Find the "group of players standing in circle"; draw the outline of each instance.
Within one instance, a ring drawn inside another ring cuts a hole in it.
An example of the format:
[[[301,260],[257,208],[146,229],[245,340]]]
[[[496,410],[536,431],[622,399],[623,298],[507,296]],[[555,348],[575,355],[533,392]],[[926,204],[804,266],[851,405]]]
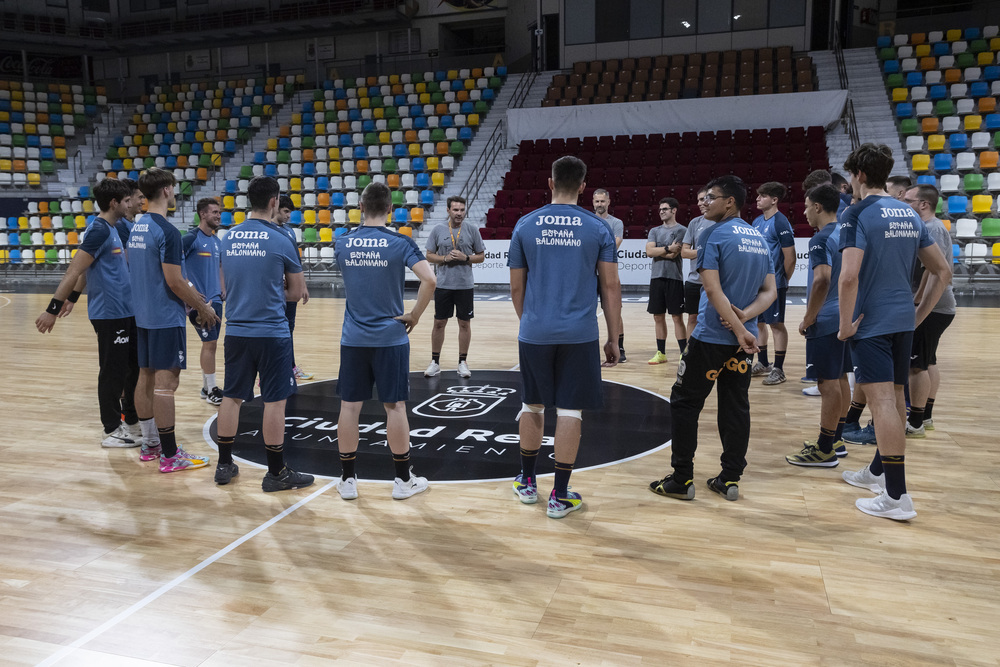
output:
[[[199,201],[200,227],[183,238],[165,216],[174,203],[175,180],[168,171],[149,169],[135,183],[106,179],[93,189],[99,210],[37,328],[44,333],[69,312],[86,285],[89,316],[98,335],[100,370],[98,389],[105,447],[139,447],[142,461],[158,460],[161,473],[195,469],[209,463],[179,447],[174,436],[174,395],[185,360],[185,311],[202,337],[203,398],[219,406],[217,484],[228,484],[239,472],[232,455],[242,401],[251,399],[259,376],[268,471],[261,484],[266,492],[312,485],[312,476],[291,470],[284,462],[285,403],[303,374],[294,363],[291,338],[295,302],[309,299],[293,233],[286,225],[292,205],[269,176],[252,179],[247,194],[251,209],[247,221],[218,239],[219,209],[216,200]],[[817,379],[822,400],[820,438],[785,458],[794,465],[832,467],[845,452],[845,420],[858,429],[859,406],[870,405],[878,445],[871,465],[843,479],[878,495],[856,501],[859,510],[900,521],[916,516],[904,483],[905,437],[924,435],[923,408],[936,381],[928,374],[939,337],[954,315],[950,266],[942,253],[928,185],[908,190],[905,207],[884,191],[893,161],[888,147],[864,144],[846,162],[856,203],[848,207],[826,172],[814,172],[806,181],[805,217],[818,232],[810,241],[809,298],[799,331],[806,339],[807,365]],[[714,385],[719,393],[718,427],[723,448],[720,471],[707,486],[729,500],[737,500],[750,437],[750,375],[767,374],[765,385],[784,382],[783,362],[789,338],[783,324],[785,293],[796,260],[790,226],[777,209],[785,187],[771,182],[757,189],[760,216],[751,225],[738,217],[748,191],[739,177],[722,175],[698,192],[700,215],[685,227],[676,222],[677,200],[665,197],[659,204],[660,225],[650,231],[645,251],[653,261],[648,310],[654,317],[657,351],[648,364],[666,363],[667,313],[671,318],[681,355],[671,395],[673,430],[670,473],[649,485],[656,494],[687,500],[694,499],[693,475],[699,416]],[[595,191],[593,214],[576,204],[586,185],[586,164],[567,156],[552,164],[551,203],[523,217],[513,229],[509,257],[511,296],[519,324],[518,342],[523,404],[519,417],[521,471],[512,486],[521,503],[538,502],[536,462],[548,407],[556,410],[554,483],[546,514],[557,519],[583,507],[582,497],[567,487],[580,443],[583,411],[602,406],[601,369],[625,360],[617,261],[621,222],[608,215],[608,192]],[[465,220],[465,201],[448,199],[448,223],[432,229],[424,255],[412,240],[387,228],[392,193],[376,182],[361,194],[364,223],[338,239],[335,252],[347,295],[340,353],[338,446],[343,471],[337,487],[344,500],[358,497],[356,457],[360,409],[376,387],[387,414],[387,440],[394,462],[393,498],[407,498],[428,488],[427,480],[411,472],[406,402],[409,391],[409,335],[433,297],[432,360],[424,375],[438,375],[446,322],[455,314],[459,322],[459,377],[471,376],[467,361],[473,313],[473,265],[483,261],[485,248],[476,226]],[[214,360],[225,299],[225,387],[216,387]],[[405,312],[403,294],[406,267],[421,281],[414,306]],[[770,325],[776,348],[773,366],[766,357],[767,333],[757,322]],[[596,316],[600,294],[608,339],[602,348]],[[917,257],[926,270],[915,296],[910,287]],[[912,378],[910,427],[902,388]],[[853,370],[857,384],[853,403],[845,374]],[[682,277],[682,259],[691,259],[690,273]],[[148,212],[137,219],[142,193]],[[911,371],[911,350],[922,367]]]

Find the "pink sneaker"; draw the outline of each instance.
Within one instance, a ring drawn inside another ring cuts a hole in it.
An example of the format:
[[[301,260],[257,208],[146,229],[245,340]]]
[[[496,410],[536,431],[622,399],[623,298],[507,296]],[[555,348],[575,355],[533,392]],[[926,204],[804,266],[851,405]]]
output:
[[[196,457],[185,452],[182,448],[178,447],[176,455],[172,457],[168,458],[161,455],[159,468],[161,473],[167,473],[199,468],[207,466],[209,462],[208,458]]]
[[[140,461],[152,461],[160,458],[161,454],[161,446],[159,442],[149,446],[143,441],[140,452]]]

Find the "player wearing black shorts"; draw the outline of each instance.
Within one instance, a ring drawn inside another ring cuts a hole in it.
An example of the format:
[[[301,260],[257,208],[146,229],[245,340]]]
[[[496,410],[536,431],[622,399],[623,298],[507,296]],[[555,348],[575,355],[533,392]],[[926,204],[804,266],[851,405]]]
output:
[[[682,354],[687,342],[687,333],[683,319],[684,305],[684,289],[681,252],[682,241],[687,230],[675,220],[678,204],[675,198],[663,198],[659,203],[659,214],[662,224],[650,230],[645,249],[646,255],[652,259],[649,296],[647,312],[653,314],[657,351],[648,363],[653,366],[667,362],[665,347],[667,332],[665,313],[669,313],[673,321],[676,340]]]

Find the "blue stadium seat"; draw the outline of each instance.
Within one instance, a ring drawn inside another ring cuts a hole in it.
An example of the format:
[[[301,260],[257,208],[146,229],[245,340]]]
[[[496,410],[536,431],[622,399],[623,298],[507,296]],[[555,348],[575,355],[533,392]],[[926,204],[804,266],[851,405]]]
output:
[[[921,72],[916,71],[907,73],[906,79],[906,83],[907,87],[919,86],[923,84],[923,76]]]
[[[481,96],[482,100],[489,102],[493,100],[495,96],[495,91],[489,88],[482,91]]]
[[[935,101],[949,98],[947,86],[938,84],[940,85],[932,85],[929,90],[928,97],[930,100]]]
[[[231,212],[226,211],[221,213],[221,219],[220,221],[222,225],[228,227],[233,225],[234,221],[233,216]]]
[[[367,133],[376,131],[376,126],[374,120],[370,119],[363,120],[363,132]]]
[[[264,171],[265,175],[275,178],[278,176],[277,166],[274,164],[267,164]]]
[[[417,172],[422,172],[426,171],[427,167],[425,158],[419,157],[413,159],[411,163],[411,167],[412,171]],[[416,178],[419,180],[419,173]]]
[[[348,147],[348,148],[352,146],[352,138],[350,134],[340,134],[338,140],[338,145],[341,147]]]
[[[974,40],[980,38],[980,29],[976,27],[965,28],[964,35],[964,40]]]
[[[420,105],[411,105],[409,114],[411,118],[415,118],[420,117],[424,115],[423,111],[423,107]]]
[[[297,210],[292,212],[289,220],[290,224],[297,225],[301,225],[303,221],[303,215],[302,211]]]
[[[440,117],[439,123],[441,128],[449,128],[454,127],[454,121],[453,117],[449,115],[445,115]]]
[[[459,139],[463,141],[472,141],[473,137],[473,133],[471,127],[462,127],[459,131]]]
[[[988,114],[984,120],[984,128],[987,130],[1000,130],[1000,114]]]
[[[950,45],[946,42],[937,42],[933,44],[932,51],[933,55],[937,57],[950,54]]]
[[[505,77],[507,74],[507,67],[505,66],[500,66],[496,68],[496,75],[500,77]]]
[[[368,159],[368,154],[366,146],[355,146],[353,150],[353,156],[355,160],[362,159]]]
[[[896,106],[896,117],[901,119],[913,117],[914,113],[914,106],[910,103],[901,103]]]
[[[939,173],[945,173],[953,171],[954,166],[952,155],[947,153],[940,153],[934,156],[934,170]]]
[[[433,206],[434,202],[434,191],[427,189],[429,190],[422,190],[420,193],[420,201],[421,205],[426,206]]]
[[[7,227],[10,229],[18,229],[18,220],[17,216],[7,217]]]
[[[877,48],[886,48],[892,46],[892,38],[889,36],[881,36],[877,38]]]
[[[315,164],[311,162],[307,162],[302,164],[302,176],[315,176]]]
[[[923,174],[917,177],[917,185],[926,185],[937,186],[936,177],[932,175],[928,174]]]
[[[323,191],[328,191],[330,188],[330,182],[328,176],[319,176],[317,180],[316,186],[318,190]]]
[[[972,82],[970,89],[970,94],[972,98],[977,98],[989,96],[991,93],[989,84],[983,81]]]
[[[292,146],[291,139],[286,137],[279,139],[279,150],[291,150]]]
[[[957,133],[949,136],[948,141],[950,150],[954,152],[964,150],[968,147],[968,138],[967,134]]]
[[[354,121],[360,121],[362,118],[360,109],[350,109],[348,112],[348,120],[353,122]]]
[[[398,208],[393,211],[393,222],[397,224],[404,224],[409,222],[409,218],[407,209],[403,208]]]
[[[956,243],[952,245],[953,260],[953,264],[959,264],[959,259],[961,255],[961,247]]]
[[[347,95],[346,90],[342,88],[337,88],[334,92],[334,98],[337,100],[347,100]]]
[[[90,186],[81,186],[78,192],[78,196],[81,198],[86,199],[91,197],[91,190]]]
[[[9,263],[16,263],[20,262],[22,258],[20,250],[13,248],[9,251]]]
[[[427,172],[416,173],[415,180],[415,186],[418,188],[430,188],[430,176]]]
[[[333,192],[330,196],[330,201],[331,207],[343,208],[346,204],[345,197],[344,193],[340,192]]]
[[[428,128],[428,123],[426,118],[422,116],[413,119],[413,125],[414,129],[419,130]]]
[[[237,181],[233,180],[227,180],[225,184],[225,193],[233,195],[237,194],[238,190],[238,186]]]
[[[949,215],[964,215],[968,209],[968,198],[960,195],[955,195],[953,196],[949,196],[947,200],[947,209]]]
[[[233,140],[229,140],[225,142],[224,147],[225,153],[232,154],[236,152],[236,142]]]
[[[301,120],[303,124],[315,124],[314,115],[311,110],[308,112],[303,112]]]
[[[345,234],[349,232],[347,227],[339,227],[334,230],[334,235],[335,239],[336,239]]]
[[[393,154],[395,158],[404,158],[408,157],[408,147],[404,144],[396,144],[393,149]]]

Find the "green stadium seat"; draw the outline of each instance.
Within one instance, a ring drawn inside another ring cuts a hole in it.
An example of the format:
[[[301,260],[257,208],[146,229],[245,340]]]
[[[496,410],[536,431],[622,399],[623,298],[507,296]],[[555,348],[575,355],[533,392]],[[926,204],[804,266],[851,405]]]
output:
[[[978,192],[982,191],[984,179],[982,174],[965,174],[963,182],[963,188],[967,193]]]
[[[949,99],[944,100],[940,100],[936,102],[934,112],[938,116],[947,116],[956,115],[955,106],[953,101]]]
[[[900,132],[904,135],[914,135],[920,133],[920,128],[917,119],[913,118],[902,119],[900,126]]]

